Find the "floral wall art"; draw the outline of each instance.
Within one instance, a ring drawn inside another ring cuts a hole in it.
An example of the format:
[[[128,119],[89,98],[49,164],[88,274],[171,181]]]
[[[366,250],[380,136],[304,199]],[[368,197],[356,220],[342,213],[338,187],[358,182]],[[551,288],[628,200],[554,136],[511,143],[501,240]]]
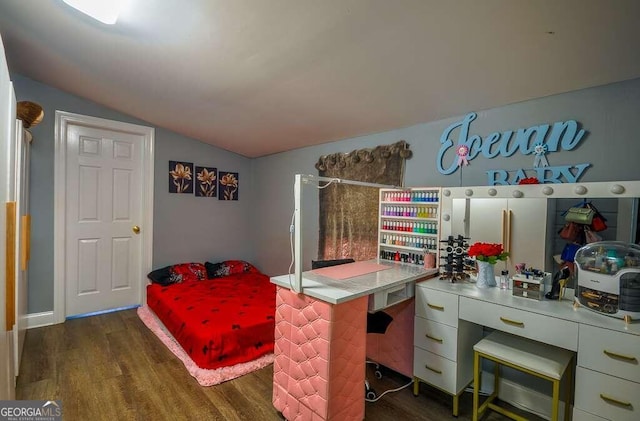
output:
[[[192,178],[193,170],[193,163],[174,161],[169,161],[169,193],[182,193],[193,194],[193,182]]]
[[[238,200],[239,182],[239,172],[218,171],[216,167],[202,166],[196,166],[192,163],[179,161],[169,161],[169,193],[178,193],[195,194],[196,197],[209,197],[214,198],[218,197],[219,200]]]
[[[218,184],[217,177],[217,169],[212,167],[202,167],[196,166],[196,184],[195,195],[198,197],[217,197],[217,188]]]
[[[219,194],[218,196],[219,200],[238,200],[238,190],[239,186],[238,177],[238,173],[230,172],[226,172],[220,171],[218,175],[219,175]]]

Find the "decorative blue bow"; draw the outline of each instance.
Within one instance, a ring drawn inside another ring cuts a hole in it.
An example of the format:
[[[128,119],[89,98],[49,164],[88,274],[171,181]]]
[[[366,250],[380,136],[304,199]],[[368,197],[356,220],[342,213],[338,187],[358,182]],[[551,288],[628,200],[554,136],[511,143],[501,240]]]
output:
[[[534,146],[534,151],[535,157],[533,166],[536,168],[539,167],[548,167],[549,164],[545,156],[548,150],[548,146],[541,142],[537,142]]]

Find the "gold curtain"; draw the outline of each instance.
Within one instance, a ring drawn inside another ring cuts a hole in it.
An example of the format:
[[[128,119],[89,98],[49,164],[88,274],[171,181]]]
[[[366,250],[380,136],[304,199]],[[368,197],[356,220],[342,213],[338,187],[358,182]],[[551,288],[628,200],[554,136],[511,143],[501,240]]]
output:
[[[357,261],[371,259],[377,257],[378,201],[378,189],[346,184],[333,184],[319,191],[319,236],[318,259],[323,260],[346,258],[352,258]],[[405,160],[413,156],[408,144],[403,140],[391,145],[378,146],[372,149],[355,150],[349,153],[337,153],[320,157],[316,165],[319,176],[398,186],[403,186]]]

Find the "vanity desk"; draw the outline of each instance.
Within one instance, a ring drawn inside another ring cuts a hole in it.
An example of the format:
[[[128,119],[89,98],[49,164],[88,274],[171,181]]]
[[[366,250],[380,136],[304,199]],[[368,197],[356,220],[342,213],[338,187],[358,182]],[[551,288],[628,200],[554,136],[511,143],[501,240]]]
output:
[[[302,277],[302,293],[296,293],[292,288],[291,279],[294,275],[284,275],[271,278],[271,282],[277,285],[276,299],[273,392],[273,405],[288,420],[364,420],[365,398],[365,376],[367,329],[367,313],[395,306],[411,300],[411,306],[406,306],[412,313],[415,282],[434,276],[439,271],[410,264],[380,260],[368,261],[303,272]],[[346,270],[358,266],[369,265],[373,271],[354,276],[336,277],[326,276],[328,270]],[[410,353],[413,338],[409,335],[407,348]]]
[[[423,323],[422,318],[440,318],[447,323],[469,323],[503,331],[573,351],[577,353],[577,364],[574,397],[573,420],[640,420],[640,322],[627,324],[622,320],[598,314],[582,307],[574,308],[572,290],[568,290],[563,300],[537,300],[513,296],[511,290],[502,290],[498,288],[478,288],[472,283],[465,282],[455,283],[435,278],[416,284],[416,344],[414,364],[415,382],[422,380],[455,395],[470,382],[473,376],[470,357],[474,351],[466,344],[459,344],[463,349],[456,349],[448,354],[461,356],[455,364],[447,364],[447,358],[440,358],[445,361],[438,366],[437,351],[422,349],[418,344],[428,335],[436,339],[425,339],[442,347],[441,337],[431,332],[418,332],[418,326]],[[459,379],[458,390],[446,390],[447,378]],[[454,399],[454,414],[458,407]],[[446,370],[456,370],[452,374]]]
[[[420,283],[416,290],[416,325],[435,318],[444,318],[449,325],[455,321],[457,329],[463,328],[477,334],[469,325],[490,327],[577,352],[574,398],[574,420],[640,420],[640,320],[626,325],[622,320],[595,313],[585,308],[574,309],[572,293],[566,293],[564,301],[538,300],[512,296],[512,291],[495,288],[479,289],[473,284],[434,280]],[[510,256],[506,263],[510,274],[516,273],[515,265],[521,262],[554,274],[559,268],[554,262],[566,243],[556,232],[564,225],[563,210],[591,200],[605,200],[608,204],[609,228],[601,233],[604,239],[630,243],[638,241],[640,181],[623,181],[546,184],[452,187],[443,187],[441,198],[441,239],[459,235],[469,238],[469,243],[480,242],[501,243]],[[473,350],[464,343],[458,343],[454,354],[442,352],[443,345],[427,341],[431,349],[424,348],[420,332],[416,330],[416,356],[420,348],[436,362],[434,355],[456,363],[449,365],[455,369],[455,386],[449,389],[436,385],[455,396],[472,378],[471,357]],[[414,361],[414,376],[429,383],[436,374],[418,361]],[[439,306],[433,301],[445,298],[450,304],[442,311],[431,308],[428,304]],[[461,341],[465,338],[459,331],[455,339]],[[501,264],[497,264],[496,272],[506,268]]]

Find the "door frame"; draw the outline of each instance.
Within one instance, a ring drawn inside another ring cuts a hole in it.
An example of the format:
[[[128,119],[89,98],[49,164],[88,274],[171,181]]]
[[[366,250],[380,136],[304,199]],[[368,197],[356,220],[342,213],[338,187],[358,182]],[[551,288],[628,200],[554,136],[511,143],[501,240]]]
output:
[[[66,140],[66,133],[69,125],[75,125],[128,133],[143,136],[142,159],[142,175],[143,179],[142,192],[142,218],[141,225],[146,228],[141,230],[142,240],[142,251],[139,277],[140,287],[137,302],[142,305],[145,301],[144,286],[146,282],[146,274],[150,272],[152,267],[153,225],[154,143],[155,130],[151,127],[144,126],[56,110],[55,119],[54,195],[54,296],[53,315],[54,323],[63,323],[65,319],[65,298],[66,284],[65,280],[66,244]]]

